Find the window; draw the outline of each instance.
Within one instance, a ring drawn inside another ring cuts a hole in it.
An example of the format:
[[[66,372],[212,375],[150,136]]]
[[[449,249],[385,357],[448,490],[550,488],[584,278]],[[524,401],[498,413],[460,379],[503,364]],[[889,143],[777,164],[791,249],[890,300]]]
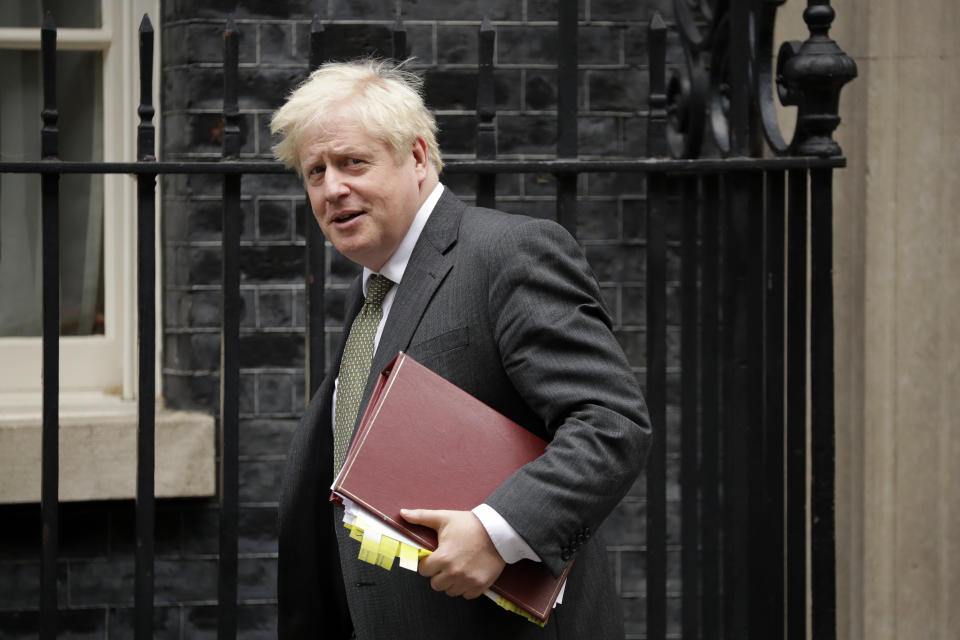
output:
[[[159,16],[158,0],[0,0],[0,123],[0,151],[4,160],[39,160],[42,86],[40,59],[40,27],[45,11],[50,10],[58,27],[57,62],[60,158],[65,160],[124,161],[134,160],[139,89],[137,40],[139,23],[145,12],[155,21]],[[60,180],[61,340],[61,388],[65,394],[84,392],[132,400],[135,388],[135,181],[126,175],[62,175]],[[0,371],[0,406],[11,403],[38,407],[41,382],[40,332],[41,308],[40,200],[39,175],[0,174]],[[153,56],[159,62],[159,41]]]

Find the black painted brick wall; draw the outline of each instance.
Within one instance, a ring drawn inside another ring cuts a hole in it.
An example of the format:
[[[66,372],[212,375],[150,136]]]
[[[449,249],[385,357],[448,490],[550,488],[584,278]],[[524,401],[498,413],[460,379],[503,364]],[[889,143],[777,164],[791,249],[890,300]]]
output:
[[[500,156],[550,158],[555,154],[556,66],[556,0],[491,0],[467,4],[440,0],[325,0],[311,3],[288,0],[164,0],[161,19],[162,64],[161,153],[165,160],[213,159],[220,155],[222,92],[222,28],[231,11],[240,33],[241,136],[243,158],[270,159],[269,117],[285,95],[306,73],[310,18],[318,11],[327,21],[327,52],[340,57],[391,51],[391,27],[398,9],[404,17],[414,66],[425,74],[427,101],[438,113],[441,146],[447,158],[472,157],[475,134],[476,39],[483,9],[497,28],[496,81]],[[291,176],[247,176],[243,178],[241,288],[244,306],[241,322],[240,638],[275,638],[276,514],[280,475],[287,445],[304,406],[304,226],[308,214],[300,184]],[[176,176],[163,179],[163,385],[167,406],[217,413],[219,388],[220,179],[212,176]],[[581,157],[644,156],[648,79],[646,64],[646,27],[655,9],[671,19],[670,0],[580,0],[579,144]],[[63,504],[60,573],[61,638],[131,638],[133,585],[133,504],[128,502]],[[645,362],[645,183],[636,175],[587,174],[579,177],[579,235],[615,319],[617,335],[643,383]],[[216,625],[217,500],[159,500],[157,517],[156,638],[214,638]],[[39,595],[39,509],[31,505],[2,508],[3,535],[0,547],[0,638],[31,638],[36,636]],[[610,553],[623,603],[628,638],[644,638],[645,498],[642,478],[609,520]],[[676,228],[671,228],[669,311],[670,368],[668,425],[656,425],[659,434],[668,433],[669,634],[679,637],[679,490],[677,420],[679,369]],[[555,212],[555,180],[549,173],[498,177],[498,207],[550,218]],[[326,301],[329,346],[341,330],[343,291],[358,269],[328,246]],[[448,174],[442,180],[466,200],[473,199],[473,178]],[[678,61],[679,47],[672,41],[667,59]]]

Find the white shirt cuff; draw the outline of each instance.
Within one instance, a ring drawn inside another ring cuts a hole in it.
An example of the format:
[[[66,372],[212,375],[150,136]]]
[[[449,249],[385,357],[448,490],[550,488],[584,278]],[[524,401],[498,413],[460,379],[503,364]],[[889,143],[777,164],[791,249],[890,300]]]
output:
[[[511,564],[525,558],[538,562],[542,560],[516,531],[496,510],[484,503],[471,510],[481,522],[498,552],[506,563]]]

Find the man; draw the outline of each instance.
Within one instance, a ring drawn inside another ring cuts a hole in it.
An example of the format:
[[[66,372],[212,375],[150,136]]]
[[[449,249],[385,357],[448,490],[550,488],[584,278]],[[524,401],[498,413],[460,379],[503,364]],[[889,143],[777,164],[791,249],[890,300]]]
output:
[[[303,178],[315,218],[327,238],[342,254],[365,268],[348,292],[345,334],[328,376],[314,396],[290,447],[281,498],[278,585],[280,638],[357,638],[361,640],[435,638],[619,638],[624,631],[599,526],[639,475],[649,444],[650,424],[637,383],[611,331],[597,285],[577,243],[556,223],[466,206],[438,182],[442,162],[435,138],[436,123],[422,102],[418,78],[386,62],[362,61],[324,65],[291,94],[272,119],[271,130],[283,136],[274,153]],[[372,364],[360,374],[364,407],[379,371],[401,350],[549,442],[545,454],[519,470],[473,511],[427,511],[410,504],[403,517],[438,530],[438,549],[420,562],[419,573],[377,568],[357,560],[357,549],[328,500],[335,464],[361,412],[350,407],[356,357],[353,333],[362,321],[377,324]],[[543,629],[478,597],[492,584],[506,564],[525,557],[542,563],[556,576],[576,557],[562,600]],[[350,423],[345,436],[339,432],[340,420]],[[365,296],[378,299],[364,307]]]

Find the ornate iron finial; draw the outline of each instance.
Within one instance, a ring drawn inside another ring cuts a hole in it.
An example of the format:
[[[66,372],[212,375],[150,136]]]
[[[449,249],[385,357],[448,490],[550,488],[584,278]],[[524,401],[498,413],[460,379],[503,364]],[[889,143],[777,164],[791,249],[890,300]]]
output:
[[[842,86],[857,76],[857,66],[827,34],[835,16],[828,0],[810,0],[803,15],[810,31],[810,38],[799,46],[795,43],[787,43],[781,48],[778,64],[781,101],[785,104],[795,104],[798,108],[797,124],[792,149],[798,155],[832,156],[841,154],[841,148],[831,135],[839,123],[839,97]]]

